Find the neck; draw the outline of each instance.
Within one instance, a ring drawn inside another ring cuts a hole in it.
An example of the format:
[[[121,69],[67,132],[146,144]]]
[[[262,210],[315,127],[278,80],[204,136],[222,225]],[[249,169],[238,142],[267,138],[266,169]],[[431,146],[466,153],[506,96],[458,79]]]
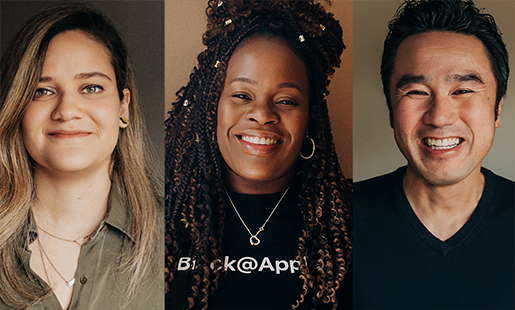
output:
[[[412,208],[419,219],[428,230],[436,237],[441,240],[446,240],[455,234],[468,220],[474,211],[482,195],[484,187],[484,177],[479,167],[463,180],[457,183],[449,185],[436,185],[430,184],[421,178],[408,166],[408,168],[403,180],[404,191]]]
[[[108,171],[98,171],[91,173],[78,176],[74,174],[69,174],[59,175],[46,173],[44,169],[36,167],[34,174],[36,189],[36,197],[32,208],[36,221],[40,227],[57,235],[64,236],[70,239],[77,238],[88,234],[99,226],[101,222],[105,217],[108,206],[108,199],[111,186],[111,182]]]
[[[233,192],[244,194],[250,194],[254,195],[265,194],[277,193],[286,190],[292,183],[295,175],[295,171],[288,172],[288,173],[281,177],[273,180],[251,180],[245,179],[237,175],[230,169],[226,167],[224,172],[224,183],[227,189]]]

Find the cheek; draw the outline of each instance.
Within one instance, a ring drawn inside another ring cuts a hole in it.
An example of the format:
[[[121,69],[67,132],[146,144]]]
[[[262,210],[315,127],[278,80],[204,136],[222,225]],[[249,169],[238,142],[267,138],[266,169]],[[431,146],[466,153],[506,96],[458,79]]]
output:
[[[413,110],[405,107],[407,106],[401,104],[393,109],[393,123],[394,137],[397,145],[403,154],[406,156],[406,152],[411,138],[414,134],[414,125],[413,123],[414,119],[412,113],[415,112],[410,110]]]
[[[495,125],[496,125],[494,109],[493,105],[488,105],[483,102],[476,101],[478,102],[468,102],[463,104],[460,113],[460,118],[470,130],[476,139],[481,139],[492,140],[495,133]]]
[[[224,105],[220,102],[218,106],[217,117],[216,135],[218,147],[222,152],[223,138],[225,130],[225,125],[226,121],[225,110]]]
[[[460,106],[460,118],[465,120],[469,120],[469,122],[480,123],[486,124],[491,122],[492,124],[495,119],[495,101],[491,100],[487,98],[470,98],[472,99],[463,102]]]
[[[222,100],[220,100],[217,111],[217,120],[216,133],[219,146],[225,143],[229,136],[229,130],[239,121],[239,116],[235,108],[231,109],[229,105]]]
[[[306,138],[308,121],[309,118],[307,112],[304,112],[292,117],[284,118],[282,119],[286,119],[288,130],[290,132],[292,139],[294,143],[294,146],[299,152],[305,138]]]
[[[425,113],[424,108],[421,103],[414,104],[406,103],[399,103],[393,110],[394,126],[395,134],[399,136],[405,136],[413,134],[412,131],[416,129],[417,124],[421,122],[424,114]]]
[[[121,104],[113,99],[107,102],[99,102],[99,104],[90,105],[87,110],[87,113],[90,119],[100,127],[107,128],[111,131],[116,130],[116,133],[118,133],[120,121],[121,109]]]
[[[25,144],[28,151],[35,142],[36,144],[36,138],[38,134],[42,132],[42,125],[44,121],[45,109],[38,109],[36,105],[29,103],[26,109],[22,119],[22,132],[23,140]]]
[[[218,106],[217,113],[217,124],[216,128],[217,136],[221,136],[223,131],[224,131],[225,125],[227,121],[227,117],[226,113],[227,113],[225,106],[221,101]]]
[[[228,128],[229,116],[226,110],[228,110],[224,104],[220,103],[218,107],[217,115],[216,138],[218,147],[223,159],[226,161],[230,160],[230,155],[231,153],[229,149],[230,147],[228,139]]]

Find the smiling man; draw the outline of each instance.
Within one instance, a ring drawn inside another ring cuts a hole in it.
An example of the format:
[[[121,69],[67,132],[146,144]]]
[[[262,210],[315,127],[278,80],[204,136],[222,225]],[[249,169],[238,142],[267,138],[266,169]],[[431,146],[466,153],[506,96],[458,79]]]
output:
[[[502,106],[505,97],[509,72],[507,51],[499,30],[492,16],[483,13],[470,1],[419,1],[406,1],[389,25],[389,32],[385,41],[381,69],[382,80],[396,143],[409,164],[392,173],[357,183],[354,192],[354,275],[354,300],[356,308],[430,309],[514,309],[514,290],[514,183],[495,174],[481,166],[493,143],[496,128],[500,127]]]

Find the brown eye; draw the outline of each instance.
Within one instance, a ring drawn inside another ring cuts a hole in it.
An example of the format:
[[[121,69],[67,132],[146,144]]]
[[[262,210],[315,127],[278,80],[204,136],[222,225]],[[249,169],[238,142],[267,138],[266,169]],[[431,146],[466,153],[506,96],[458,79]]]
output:
[[[244,100],[251,100],[251,99],[248,95],[244,94],[237,93],[237,94],[232,95],[232,97]]]
[[[470,93],[474,92],[468,89],[461,89],[459,90],[458,90],[454,92],[453,91],[453,95],[458,95]]]
[[[296,102],[291,100],[281,100],[276,103],[284,105],[290,105],[295,106],[300,105]]]
[[[416,96],[423,96],[428,94],[422,91],[414,90],[413,91],[409,91],[407,94],[407,95]]]

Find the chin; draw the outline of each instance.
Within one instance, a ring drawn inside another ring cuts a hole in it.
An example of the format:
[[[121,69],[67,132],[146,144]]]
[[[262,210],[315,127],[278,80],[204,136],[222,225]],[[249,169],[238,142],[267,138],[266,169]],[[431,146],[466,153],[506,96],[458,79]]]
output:
[[[267,174],[259,173],[251,173],[253,174],[248,174],[244,176],[244,178],[250,181],[257,182],[257,183],[271,181],[277,178],[277,177],[271,174],[265,173]]]
[[[92,161],[88,158],[84,158],[77,156],[73,158],[63,158],[51,160],[45,163],[41,163],[40,166],[44,167],[46,170],[55,172],[60,173],[76,173],[80,172],[93,171],[99,169],[104,169],[101,167],[105,165],[110,166],[107,162],[105,163],[97,161]]]
[[[425,181],[425,182],[434,186],[447,186],[456,184],[462,181],[467,178],[470,174],[470,172],[458,171],[452,171],[446,170],[448,171],[434,171],[430,172],[426,171],[422,172],[419,172],[421,176]]]

